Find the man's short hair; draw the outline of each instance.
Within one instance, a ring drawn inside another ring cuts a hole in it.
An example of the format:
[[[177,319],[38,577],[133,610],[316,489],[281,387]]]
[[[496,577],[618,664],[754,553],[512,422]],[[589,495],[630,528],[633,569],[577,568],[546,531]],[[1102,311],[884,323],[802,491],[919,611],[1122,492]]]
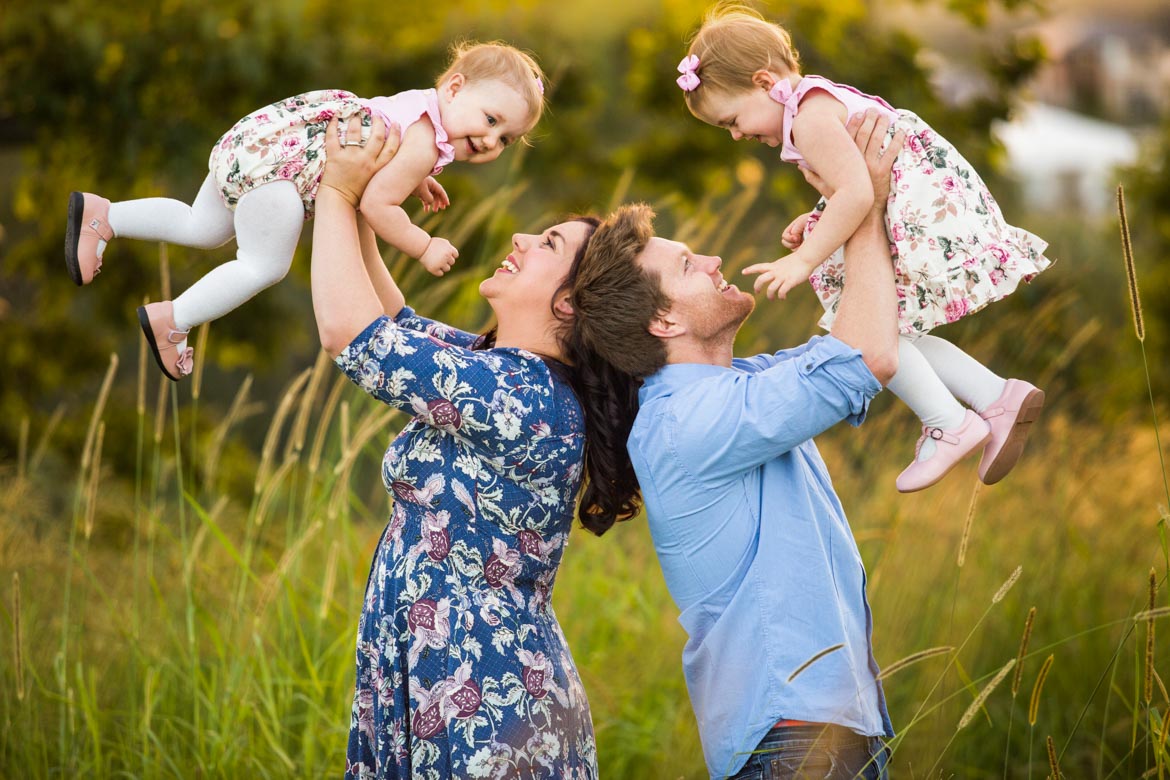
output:
[[[618,207],[594,232],[579,269],[570,300],[574,310],[575,327],[586,344],[614,366],[638,378],[645,378],[666,364],[666,350],[663,341],[648,331],[653,319],[670,308],[671,302],[663,292],[658,274],[642,268],[637,260],[653,236],[654,211],[647,204],[631,204]]]

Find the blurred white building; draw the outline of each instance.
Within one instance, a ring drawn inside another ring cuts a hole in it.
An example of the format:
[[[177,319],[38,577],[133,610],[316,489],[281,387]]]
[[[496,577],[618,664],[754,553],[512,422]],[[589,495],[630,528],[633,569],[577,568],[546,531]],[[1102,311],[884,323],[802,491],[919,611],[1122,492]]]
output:
[[[1011,173],[1018,182],[1029,206],[1040,210],[1100,213],[1113,208],[1117,178],[1114,172],[1117,167],[1134,165],[1138,159],[1139,143],[1135,132],[1122,126],[1089,117],[1058,107],[1041,103],[1029,103],[1021,106],[1010,121],[996,123],[993,130],[1006,149]]]

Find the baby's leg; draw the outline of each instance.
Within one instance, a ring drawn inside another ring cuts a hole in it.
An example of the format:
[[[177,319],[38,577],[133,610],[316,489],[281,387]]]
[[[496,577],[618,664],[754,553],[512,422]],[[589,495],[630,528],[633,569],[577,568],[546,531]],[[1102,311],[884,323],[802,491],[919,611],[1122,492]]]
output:
[[[210,175],[205,179],[193,204],[189,205],[177,200],[162,198],[147,198],[110,204],[108,221],[116,236],[144,240],[164,241],[180,245],[206,249],[218,247],[230,240],[234,232],[232,213],[223,203],[213,179]]]
[[[957,396],[974,408],[991,427],[991,439],[985,449],[979,468],[980,479],[986,484],[995,484],[1009,473],[1022,454],[1031,425],[1038,417],[1043,407],[1045,396],[1043,391],[1023,380],[1001,378],[951,343],[940,338],[927,335],[917,341],[919,349],[943,381]]]
[[[997,375],[949,341],[930,335],[924,335],[915,342],[916,347],[951,393],[981,414],[1001,397],[1006,387],[1006,380]]]
[[[921,420],[924,425],[945,430],[957,428],[962,424],[965,414],[963,406],[959,403],[927,359],[919,350],[916,342],[904,336],[899,336],[898,371],[887,385]]]
[[[283,279],[289,269],[304,221],[304,206],[296,186],[291,181],[275,181],[244,194],[237,205],[234,223],[238,247],[237,259],[222,264],[203,277],[174,301],[174,321],[177,329],[184,330],[220,317],[236,308],[262,290]]]
[[[984,445],[990,434],[990,427],[975,412],[965,409],[951,393],[914,342],[903,336],[899,338],[899,369],[887,386],[922,419],[924,428],[918,442],[914,461],[897,477],[896,486],[900,492],[913,492],[934,485],[963,458]]]

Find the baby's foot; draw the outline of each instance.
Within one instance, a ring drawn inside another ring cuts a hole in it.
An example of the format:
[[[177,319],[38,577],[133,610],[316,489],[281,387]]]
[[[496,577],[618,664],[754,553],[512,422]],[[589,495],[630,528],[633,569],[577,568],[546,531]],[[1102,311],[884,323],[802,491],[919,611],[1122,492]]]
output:
[[[1037,419],[1042,409],[1045,398],[1044,392],[1027,382],[1015,379],[1008,379],[1004,390],[1000,397],[979,415],[991,426],[991,438],[984,450],[979,469],[980,479],[986,484],[991,485],[1001,480],[1015,465],[1023,451],[1031,423]]]
[[[972,410],[966,410],[963,422],[958,428],[947,430],[935,427],[923,426],[923,432],[916,445],[915,460],[897,477],[896,486],[899,492],[908,493],[924,489],[938,482],[962,459],[991,439],[991,426]]]
[[[141,327],[159,367],[169,379],[176,381],[190,374],[193,366],[193,349],[187,346],[188,330],[179,330],[175,327],[172,301],[162,301],[138,307],[137,311]]]
[[[72,192],[69,199],[65,247],[67,268],[74,283],[80,286],[90,283],[101,268],[105,245],[115,236],[107,221],[110,203],[107,199],[88,193]]]

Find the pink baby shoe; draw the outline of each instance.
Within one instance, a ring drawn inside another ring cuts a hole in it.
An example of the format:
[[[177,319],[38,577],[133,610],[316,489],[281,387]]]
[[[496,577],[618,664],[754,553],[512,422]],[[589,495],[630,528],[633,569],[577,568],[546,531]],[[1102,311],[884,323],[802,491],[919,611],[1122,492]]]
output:
[[[186,346],[188,330],[176,330],[173,317],[173,303],[169,300],[138,307],[137,311],[141,327],[159,367],[169,379],[176,381],[192,373],[193,364],[193,349]]]
[[[925,426],[915,448],[915,460],[897,477],[896,486],[899,492],[908,493],[924,489],[938,482],[963,458],[986,443],[991,435],[990,425],[972,410],[966,410],[963,422],[958,428],[949,431],[934,427]],[[925,459],[920,460],[919,455],[929,439],[934,444],[934,452]]]
[[[90,283],[101,268],[102,258],[98,250],[99,241],[110,242],[115,236],[108,222],[109,200],[90,193],[72,192],[69,200],[65,247],[67,268],[74,283],[80,286]]]
[[[983,483],[990,485],[1002,480],[1015,465],[1023,451],[1031,423],[1037,419],[1043,407],[1045,396],[1043,391],[1025,381],[1009,378],[1000,397],[980,415],[991,426],[991,438],[984,450],[979,467],[979,476]]]

